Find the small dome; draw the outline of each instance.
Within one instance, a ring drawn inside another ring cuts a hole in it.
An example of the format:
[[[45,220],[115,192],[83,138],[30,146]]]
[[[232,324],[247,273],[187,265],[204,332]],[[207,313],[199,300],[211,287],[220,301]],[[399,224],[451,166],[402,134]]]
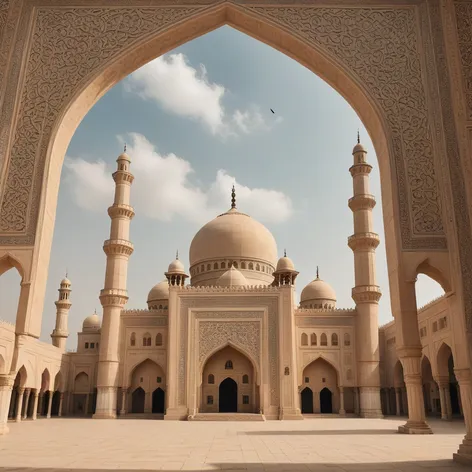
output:
[[[285,256],[279,259],[277,263],[276,271],[278,272],[287,271],[295,271],[295,268],[293,262],[289,257]]]
[[[368,153],[364,146],[360,143],[358,143],[354,146],[352,154],[353,153],[354,154],[360,152]]]
[[[126,145],[125,148],[124,152],[119,155],[117,159],[117,162],[123,160],[127,160],[125,161],[131,162],[131,160],[129,156],[126,152]]]
[[[82,331],[98,331],[101,327],[100,319],[99,318],[96,312],[83,320]]]
[[[218,286],[226,287],[237,286],[243,286],[248,285],[247,280],[241,272],[233,266],[221,275],[216,282]]]
[[[180,260],[179,259],[175,259],[169,266],[167,272],[171,274],[185,274],[185,271],[184,266]]]
[[[314,301],[327,301],[336,302],[336,294],[333,288],[329,284],[322,280],[317,278],[309,283],[302,291],[300,299],[302,303],[313,300]]]
[[[63,285],[71,285],[71,282],[70,281],[66,276],[61,282],[60,284]]]
[[[169,284],[167,280],[167,279],[160,282],[153,287],[150,291],[147,298],[147,303],[158,300],[168,300],[169,298]]]

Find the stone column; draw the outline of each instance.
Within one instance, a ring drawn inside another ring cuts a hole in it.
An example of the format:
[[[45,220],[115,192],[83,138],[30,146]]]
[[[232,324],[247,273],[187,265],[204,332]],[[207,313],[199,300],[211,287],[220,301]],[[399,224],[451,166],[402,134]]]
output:
[[[0,375],[0,436],[8,433],[9,429],[7,425],[8,421],[8,416],[10,404],[12,396],[12,388],[14,383],[14,379],[9,375]]]
[[[342,417],[343,416],[346,414],[344,403],[344,388],[342,387],[340,387],[340,406],[339,413]]]
[[[405,383],[407,392],[408,410],[408,419],[405,425],[399,427],[398,432],[406,434],[432,434],[432,430],[426,422],[422,384],[421,373],[421,348],[404,348],[399,350],[399,354],[403,366]]]
[[[64,392],[60,392],[60,396],[58,412],[58,416],[61,417],[62,415],[62,411],[64,395]]]
[[[452,420],[452,408],[450,394],[450,387],[449,383],[447,383],[444,388],[444,392],[446,405],[447,411],[447,418],[448,420]]]
[[[47,416],[46,416],[49,420],[51,417],[51,411],[52,407],[53,393],[55,392],[49,391],[48,406],[47,412]]]
[[[401,388],[401,397],[402,407],[405,414],[408,415],[408,399],[406,387],[402,387],[404,388]],[[421,387],[421,392],[423,396],[423,394],[422,385]],[[424,395],[423,398],[423,407],[424,405]]]
[[[85,415],[88,415],[89,405],[89,399],[90,395],[88,392],[86,395],[85,409],[84,411]]]
[[[144,413],[151,413],[152,409],[152,401],[151,392],[145,392],[145,400],[144,409]]]
[[[127,387],[122,387],[122,398],[121,405],[120,416],[122,416],[126,415],[126,409],[127,391]]]
[[[39,393],[37,389],[35,389],[33,394],[34,396],[33,408],[32,415],[32,420],[36,420],[37,419],[38,401],[39,397]]]
[[[44,391],[42,391],[40,390],[39,394],[38,405],[38,409],[37,416],[39,417],[43,416],[42,414],[43,410],[44,400]]]
[[[395,389],[396,407],[396,416],[400,416],[401,414],[401,397],[400,399],[401,392],[401,388],[397,387]]]
[[[29,400],[31,392],[31,388],[30,390],[29,388],[25,390],[25,403],[23,415],[23,420],[27,419],[28,415]]]
[[[472,373],[470,369],[455,369],[454,371],[459,384],[462,400],[462,407],[464,415],[464,419],[466,428],[466,433],[462,443],[459,447],[458,452],[454,456],[455,461],[469,465],[472,465]]]
[[[462,402],[462,398],[460,393],[460,387],[458,386],[459,388],[457,389],[458,391],[458,400],[459,412],[462,417],[463,415]]]
[[[18,388],[17,408],[15,421],[17,422],[21,422],[22,415],[23,399],[25,389],[21,387],[18,387]]]

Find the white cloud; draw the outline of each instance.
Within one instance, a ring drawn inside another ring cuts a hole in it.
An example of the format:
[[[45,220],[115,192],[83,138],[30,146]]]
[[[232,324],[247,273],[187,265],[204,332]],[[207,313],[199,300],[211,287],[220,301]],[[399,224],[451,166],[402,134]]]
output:
[[[226,111],[222,103],[226,92],[225,86],[210,81],[205,66],[201,64],[198,69],[193,68],[188,62],[186,57],[179,53],[159,57],[136,71],[128,77],[124,83],[125,90],[136,94],[143,99],[150,99],[159,103],[166,111],[181,116],[200,121],[207,126],[212,134],[226,137],[242,133],[246,134],[269,129],[282,121],[280,117],[274,120],[271,126],[267,124],[259,108],[255,105],[244,111],[237,110],[231,114]]]
[[[194,171],[190,163],[174,154],[161,155],[154,146],[142,134],[130,133],[132,144],[128,144],[128,153],[132,158],[131,168],[136,180],[131,193],[131,203],[135,208],[136,213],[154,219],[165,221],[178,217],[200,223],[204,223],[230,208],[230,193],[233,183],[236,189],[238,207],[260,221],[277,223],[286,221],[292,215],[292,204],[290,198],[280,191],[261,188],[250,188],[241,184],[223,170],[218,171],[213,182],[206,188],[193,184],[190,179]],[[113,199],[114,183],[110,176],[114,169],[108,169],[103,161],[91,163],[79,158],[66,158],[66,167],[69,171],[67,177],[68,186],[78,206],[87,210],[102,211],[110,205]]]

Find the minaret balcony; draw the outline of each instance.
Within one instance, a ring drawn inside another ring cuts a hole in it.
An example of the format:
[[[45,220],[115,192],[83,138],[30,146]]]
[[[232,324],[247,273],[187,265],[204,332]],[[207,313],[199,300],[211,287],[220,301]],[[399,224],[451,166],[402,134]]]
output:
[[[354,165],[350,167],[349,171],[350,171],[352,177],[363,174],[370,174],[372,167],[370,164],[365,163],[362,163],[358,164],[354,164]]]
[[[123,307],[127,303],[128,299],[127,290],[123,289],[102,289],[100,292],[100,299],[102,306],[116,306]]]
[[[72,305],[71,301],[67,299],[63,299],[65,300],[61,300],[55,301],[55,303],[56,307],[62,309],[70,309],[70,308]]]
[[[127,183],[132,184],[134,180],[134,176],[130,172],[119,170],[112,174],[113,180],[114,178],[115,183]]]
[[[348,246],[354,251],[358,249],[369,250],[375,250],[378,246],[380,242],[380,239],[378,234],[371,232],[366,232],[362,233],[357,233],[353,235],[348,238]]]
[[[129,256],[133,253],[134,249],[134,245],[130,241],[121,239],[113,239],[104,241],[103,249],[106,255],[125,255]]]
[[[376,203],[375,197],[371,194],[358,194],[349,199],[348,202],[349,208],[354,212],[360,210],[371,210],[375,207]]]
[[[382,295],[380,287],[376,285],[365,285],[361,286],[357,286],[352,289],[352,297],[356,304],[365,303],[378,303]]]
[[[66,330],[54,329],[51,336],[54,337],[63,337],[67,338],[69,336],[69,332]]]
[[[135,213],[133,207],[129,205],[123,204],[114,204],[108,208],[108,214],[112,219],[115,218],[127,218],[131,220],[135,215]]]

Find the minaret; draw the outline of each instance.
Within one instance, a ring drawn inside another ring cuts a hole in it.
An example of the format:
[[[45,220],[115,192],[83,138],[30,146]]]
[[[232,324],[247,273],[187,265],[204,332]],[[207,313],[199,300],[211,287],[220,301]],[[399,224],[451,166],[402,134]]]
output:
[[[70,297],[71,289],[71,283],[67,276],[61,281],[59,290],[59,299],[55,302],[56,308],[56,321],[55,328],[51,335],[53,345],[63,350],[65,350],[67,338],[68,338],[68,316],[71,305]]]
[[[373,167],[368,164],[366,158],[367,152],[360,142],[358,132],[358,141],[353,150],[354,164],[349,168],[353,179],[354,196],[349,200],[349,206],[353,213],[354,225],[354,234],[348,238],[348,245],[354,252],[355,286],[352,290],[352,297],[356,304],[356,342],[357,376],[359,390],[360,412],[361,417],[377,418],[382,417],[380,395],[379,352],[378,317],[378,302],[381,297],[381,292],[376,280],[375,251],[379,244],[379,237],[373,230],[372,211],[376,203],[374,196],[369,193],[369,175]]]
[[[107,258],[104,287],[100,293],[100,299],[103,309],[98,370],[96,412],[93,418],[116,418],[119,362],[119,343],[120,321],[121,312],[128,299],[127,292],[127,280],[128,260],[133,251],[133,246],[129,239],[130,222],[134,215],[134,211],[130,204],[130,190],[134,177],[129,171],[130,159],[126,152],[126,144],[124,150],[117,160],[117,170],[112,174],[115,182],[115,193],[113,205],[107,209],[111,220],[110,238],[104,242],[103,248]]]

